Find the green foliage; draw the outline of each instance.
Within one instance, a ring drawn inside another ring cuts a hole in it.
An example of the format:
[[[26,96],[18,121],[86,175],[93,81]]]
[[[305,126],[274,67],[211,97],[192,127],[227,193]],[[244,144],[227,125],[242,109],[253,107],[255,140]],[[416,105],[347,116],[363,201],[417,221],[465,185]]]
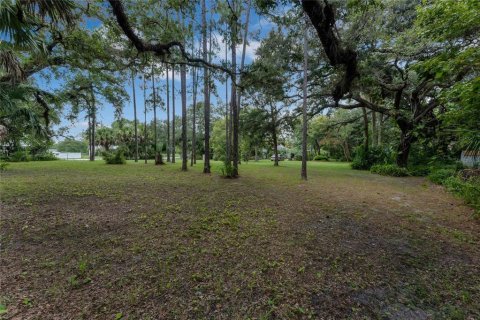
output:
[[[64,139],[66,140],[60,142],[55,146],[58,151],[61,152],[76,152],[87,153],[88,151],[88,145],[87,143],[83,141],[79,141],[72,139]]]
[[[428,179],[433,182],[437,184],[444,184],[445,181],[449,178],[455,175],[456,171],[457,170],[449,168],[445,168],[443,169],[439,169],[435,170],[428,175]]]
[[[431,167],[427,165],[415,165],[417,166],[409,167],[409,174],[412,176],[425,176],[429,175],[431,171]]]
[[[223,166],[221,168],[221,175],[226,178],[230,178],[234,177],[234,169],[233,165],[229,162],[224,162]]]
[[[34,161],[51,161],[58,160],[58,159],[53,153],[49,152],[42,152],[44,153],[40,153],[32,155],[31,160]]]
[[[5,171],[7,166],[9,165],[8,163],[2,160],[0,160],[0,171]]]
[[[464,199],[466,203],[472,206],[479,215],[480,213],[480,181],[479,177],[466,180],[464,180],[457,176],[452,175],[443,180],[443,185],[450,191],[454,193]]]
[[[405,168],[400,167],[396,165],[390,164],[376,164],[378,165],[373,165],[370,170],[372,173],[376,173],[381,175],[390,176],[400,177],[409,176],[409,171]]]
[[[8,161],[13,162],[27,162],[31,160],[31,157],[29,153],[23,150],[19,150],[14,152],[8,157]]]
[[[328,155],[324,154],[318,154],[320,155],[316,155],[313,159],[315,161],[329,161],[329,159]]]
[[[121,149],[119,149],[114,152],[115,153],[109,152],[103,152],[102,156],[106,164],[126,164],[126,160],[124,155],[124,151]]]
[[[359,146],[355,151],[355,155],[352,164],[352,168],[356,170],[369,170],[373,165],[378,164],[385,164],[390,163],[392,158],[392,154],[386,149],[381,147],[370,147],[367,152],[363,146]]]

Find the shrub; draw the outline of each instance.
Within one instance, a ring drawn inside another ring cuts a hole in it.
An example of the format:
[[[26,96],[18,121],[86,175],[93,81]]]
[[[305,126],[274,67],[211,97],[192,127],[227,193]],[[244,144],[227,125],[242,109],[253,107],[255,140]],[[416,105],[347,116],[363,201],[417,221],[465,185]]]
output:
[[[409,174],[408,170],[406,168],[398,167],[397,165],[385,164],[376,164],[378,165],[373,165],[370,170],[372,173],[376,173],[382,175],[399,177],[408,176]]]
[[[315,161],[329,161],[329,157],[328,156],[323,154],[318,154],[320,155],[316,155],[313,159]]]
[[[386,164],[391,162],[391,153],[387,149],[380,147],[370,147],[366,152],[363,146],[358,146],[355,151],[355,155],[351,165],[353,169],[360,170],[369,170],[373,165],[378,164]]]
[[[13,153],[8,157],[8,161],[13,162],[27,162],[31,160],[31,156],[26,152],[20,150]]]
[[[104,160],[106,163],[107,164],[126,164],[126,161],[123,150],[119,149],[114,153],[108,152],[104,152],[102,155]]]
[[[475,210],[477,214],[480,214],[480,178],[471,178],[465,181],[458,176],[450,176],[443,181],[444,186],[450,191],[464,199],[466,203],[472,206]]]
[[[5,171],[7,166],[9,165],[7,162],[3,161],[0,160],[0,171]]]
[[[45,152],[45,153],[36,154],[32,156],[32,160],[35,161],[51,161],[58,160],[58,159],[53,153],[49,152]]]
[[[443,184],[446,179],[455,175],[455,169],[451,169],[447,168],[448,169],[438,169],[431,172],[428,176],[429,180],[437,184]]]
[[[229,162],[224,162],[223,166],[221,168],[221,172],[223,177],[228,178],[232,178],[233,176],[234,170],[234,166]]]
[[[425,165],[415,165],[417,166],[409,167],[409,174],[412,176],[427,176],[431,173],[431,169],[429,166]]]

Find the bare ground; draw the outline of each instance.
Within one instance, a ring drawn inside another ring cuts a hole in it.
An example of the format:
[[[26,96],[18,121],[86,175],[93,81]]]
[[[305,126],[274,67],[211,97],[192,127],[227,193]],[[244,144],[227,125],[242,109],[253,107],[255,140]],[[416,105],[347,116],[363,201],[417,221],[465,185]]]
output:
[[[274,169],[269,162],[243,164],[239,180],[222,179],[216,174],[206,176],[200,173],[201,165],[187,173],[180,172],[178,166],[129,165],[117,167],[96,163],[59,162],[12,165],[1,177],[1,214],[0,301],[5,319],[361,319],[480,319],[480,222],[473,217],[473,211],[442,189],[419,178],[389,178],[350,170],[343,164],[311,163],[308,182],[299,181],[299,164],[286,162]]]

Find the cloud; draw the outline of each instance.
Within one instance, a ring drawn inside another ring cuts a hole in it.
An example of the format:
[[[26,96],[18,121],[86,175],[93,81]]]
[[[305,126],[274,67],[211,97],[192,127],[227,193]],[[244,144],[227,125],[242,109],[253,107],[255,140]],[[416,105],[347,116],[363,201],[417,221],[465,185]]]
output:
[[[88,128],[88,121],[78,121],[72,124],[72,128]]]
[[[252,40],[247,43],[246,50],[246,58],[248,58],[252,60],[255,60],[256,58],[256,52],[257,50],[260,46],[260,41]],[[243,45],[240,45],[241,49],[239,50],[243,50]]]

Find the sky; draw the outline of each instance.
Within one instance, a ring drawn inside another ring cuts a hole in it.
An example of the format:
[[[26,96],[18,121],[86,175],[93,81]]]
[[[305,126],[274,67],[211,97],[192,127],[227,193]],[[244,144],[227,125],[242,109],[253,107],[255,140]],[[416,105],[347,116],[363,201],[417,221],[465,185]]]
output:
[[[68,127],[68,131],[64,133],[64,137],[56,137],[57,142],[63,140],[65,136],[72,136],[80,140],[82,132],[88,128],[88,123],[85,117],[85,114],[81,114],[76,121],[72,122],[68,121],[65,116],[70,108],[66,106],[62,117],[61,123],[53,128]],[[272,28],[273,24],[264,17],[260,17],[252,8],[250,15],[249,33],[259,35],[255,38],[264,38]],[[114,115],[114,107],[99,97],[98,106],[97,123],[108,126],[115,120]],[[144,107],[144,95],[142,87],[143,81],[140,74],[135,80],[137,107],[137,117],[143,121],[144,117],[143,109]],[[52,90],[60,88],[63,82],[62,79],[55,79],[45,80],[45,75],[51,75],[48,70],[35,77],[39,86],[47,90]],[[133,120],[134,116],[132,96],[132,87],[131,80],[125,83],[124,87],[130,98],[124,105],[123,112],[123,117],[127,119]],[[260,46],[260,41],[249,38],[246,50],[245,64],[249,65],[255,58],[256,49]],[[225,103],[225,84],[218,81],[216,81],[217,90],[219,97],[211,95],[211,103],[214,105]],[[160,87],[160,98],[166,106],[166,94],[165,90],[166,80],[166,74],[160,74],[155,76],[156,87]],[[180,88],[180,74],[175,73],[175,85],[176,93],[175,97],[176,115],[180,115],[181,109],[181,101],[179,92]],[[92,30],[103,27],[100,21],[91,19],[86,19],[85,24],[88,29]],[[225,49],[222,49],[214,59],[215,64],[225,59]],[[191,92],[192,80],[190,71],[187,75],[187,91]],[[166,111],[157,109],[157,117],[161,120],[166,119]],[[241,43],[237,48],[237,63],[239,64],[242,51]],[[218,43],[224,43],[222,36],[214,32],[213,36],[216,38]],[[191,106],[193,97],[190,92],[187,96],[187,107]],[[197,94],[197,101],[203,101],[203,94],[200,87]],[[153,118],[153,110],[147,111],[147,121],[150,122]],[[146,93],[147,97],[151,92],[150,83]],[[171,73],[170,76],[170,91],[171,89]],[[243,22],[246,15],[242,15]],[[228,56],[232,55],[229,49]],[[172,106],[172,101],[170,98],[170,106]],[[199,15],[197,20],[201,20]],[[202,76],[201,71],[198,75]]]

